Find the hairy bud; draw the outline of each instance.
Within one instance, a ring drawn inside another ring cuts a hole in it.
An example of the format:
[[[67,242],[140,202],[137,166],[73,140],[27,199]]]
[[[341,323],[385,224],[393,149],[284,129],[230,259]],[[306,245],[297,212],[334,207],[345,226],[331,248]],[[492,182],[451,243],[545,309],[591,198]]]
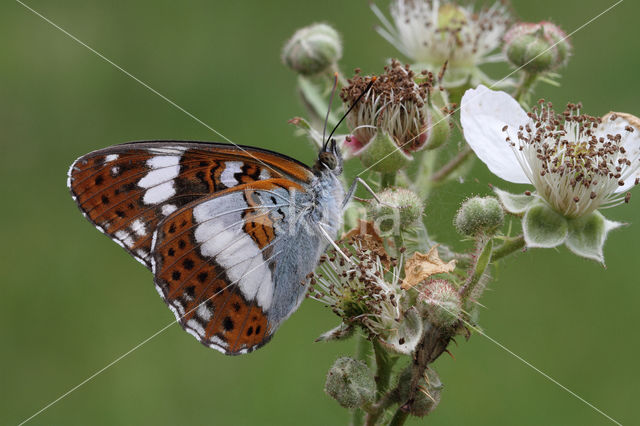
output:
[[[474,197],[464,202],[458,211],[455,220],[455,225],[457,229],[461,234],[474,237],[481,234],[492,235],[501,227],[504,221],[504,213],[500,204],[496,198],[492,197]]]
[[[376,387],[373,373],[365,363],[349,357],[342,357],[337,359],[329,371],[327,377],[325,385],[325,392],[345,408],[357,408],[374,401],[375,395],[375,391]]]
[[[414,400],[408,407],[411,415],[419,417],[424,417],[435,409],[439,403],[441,398],[441,392],[444,386],[435,370],[428,368],[425,372],[424,376],[418,381],[418,389],[415,393]],[[401,404],[406,402],[410,396],[410,388],[412,372],[411,365],[400,374],[398,385],[398,396]]]
[[[537,73],[554,70],[567,64],[571,49],[571,44],[566,38],[566,34],[557,26],[549,22],[542,22],[538,23],[520,23],[513,26],[504,36],[505,45],[504,50],[507,57],[512,64],[531,73]]]
[[[370,204],[368,213],[381,232],[385,233],[393,230],[394,226],[398,226],[404,228],[412,225],[420,218],[423,212],[423,204],[415,193],[407,189],[401,188],[388,188],[377,195],[382,203],[373,202]]]
[[[338,32],[330,26],[326,24],[314,24],[297,30],[292,37],[285,45],[282,52],[282,60],[288,67],[301,74],[307,76],[317,74],[326,70],[341,59],[342,53],[342,46],[340,36]]]
[[[439,327],[449,327],[453,325],[457,322],[462,311],[462,307],[460,297],[454,286],[446,280],[432,280],[421,291],[419,295],[419,299],[422,303],[430,322]]]

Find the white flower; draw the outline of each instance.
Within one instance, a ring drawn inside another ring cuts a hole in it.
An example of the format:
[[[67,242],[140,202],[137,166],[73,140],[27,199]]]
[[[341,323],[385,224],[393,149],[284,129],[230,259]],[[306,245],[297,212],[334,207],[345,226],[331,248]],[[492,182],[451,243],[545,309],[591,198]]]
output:
[[[602,249],[609,231],[622,224],[606,220],[597,210],[629,202],[630,194],[625,192],[640,182],[640,119],[625,113],[610,113],[601,118],[588,116],[580,113],[581,105],[570,104],[564,113],[557,114],[543,101],[530,113],[526,113],[516,101],[506,93],[493,91],[483,86],[465,92],[461,104],[461,120],[465,138],[476,154],[495,175],[509,182],[534,185],[537,193],[529,195],[514,195],[495,189],[507,212],[523,215],[523,228],[525,240],[528,247],[553,247],[564,244],[576,254],[603,262]]]
[[[422,63],[435,69],[440,67],[448,60],[450,68],[471,68],[484,62],[494,61],[498,57],[487,57],[490,53],[500,46],[503,35],[508,26],[510,18],[505,6],[498,2],[490,7],[475,11],[472,6],[463,6],[448,0],[394,0],[390,8],[394,26],[376,6],[372,5],[373,10],[383,24],[383,28],[378,28],[379,34],[392,44],[400,51],[415,62]]]
[[[580,105],[570,105],[563,114],[556,114],[549,104],[542,103],[531,113],[526,113],[512,97],[503,92],[492,91],[483,86],[465,92],[461,105],[461,120],[466,140],[477,155],[497,177],[515,183],[532,183],[539,194],[555,211],[568,218],[578,218],[601,208],[614,206],[624,202],[626,197],[623,193],[639,182],[640,175],[640,120],[626,113],[610,113],[601,118],[591,117],[580,113]]]

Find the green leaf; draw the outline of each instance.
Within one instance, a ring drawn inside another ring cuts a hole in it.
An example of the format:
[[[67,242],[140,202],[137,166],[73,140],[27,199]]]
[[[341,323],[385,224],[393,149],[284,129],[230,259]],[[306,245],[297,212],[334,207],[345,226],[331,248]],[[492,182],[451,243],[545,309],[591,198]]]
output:
[[[523,219],[522,226],[527,247],[534,248],[534,247],[549,248],[556,247],[564,242],[567,236],[569,227],[567,219],[553,210],[545,204],[537,203],[527,210]]]
[[[598,261],[604,265],[603,247],[607,237],[608,232],[621,226],[621,223],[607,220],[600,212],[596,211],[589,215],[569,221],[569,232],[566,242],[566,246],[574,253],[579,256]]]
[[[517,215],[521,215],[537,200],[537,196],[533,195],[517,194],[513,194],[494,187],[493,190],[498,197],[505,210],[509,213]]]

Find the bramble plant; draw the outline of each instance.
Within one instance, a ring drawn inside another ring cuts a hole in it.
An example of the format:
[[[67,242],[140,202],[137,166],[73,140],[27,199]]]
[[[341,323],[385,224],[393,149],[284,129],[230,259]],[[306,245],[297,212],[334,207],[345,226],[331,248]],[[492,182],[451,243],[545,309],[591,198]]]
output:
[[[345,231],[336,249],[328,250],[311,276],[308,296],[325,304],[339,317],[339,324],[317,339],[324,341],[358,338],[357,355],[339,358],[329,371],[324,391],[352,413],[352,425],[403,424],[409,416],[425,416],[437,408],[444,387],[432,365],[457,335],[468,339],[479,330],[477,306],[499,260],[531,248],[550,248],[565,244],[572,253],[604,264],[603,247],[609,232],[623,225],[605,218],[604,209],[630,202],[630,189],[640,182],[640,118],[616,111],[597,118],[584,114],[582,105],[570,103],[562,113],[543,100],[531,105],[537,83],[558,84],[558,70],[567,65],[573,49],[564,32],[551,22],[515,22],[503,1],[484,8],[447,0],[392,0],[389,17],[375,3],[370,7],[381,23],[377,33],[395,46],[410,65],[390,58],[373,77],[358,69],[347,77],[338,69],[343,47],[339,33],[327,24],[317,24],[298,30],[282,51],[283,62],[298,74],[298,90],[307,115],[290,121],[316,145],[323,143],[324,129],[338,125],[338,115],[329,111],[336,84],[345,109],[352,108],[336,138],[345,158],[363,164],[358,175],[368,172],[379,200],[359,200],[345,212]],[[447,181],[468,175],[472,159],[479,158],[499,179],[534,186],[516,195],[494,187],[495,196],[471,196],[461,206],[451,223],[465,239],[474,241],[471,252],[456,253],[447,243],[433,240],[422,219],[429,214],[429,198]],[[494,81],[479,68],[486,62],[506,62],[514,68],[513,78]],[[457,154],[443,148],[450,141],[463,137]],[[512,230],[520,218],[522,233]]]

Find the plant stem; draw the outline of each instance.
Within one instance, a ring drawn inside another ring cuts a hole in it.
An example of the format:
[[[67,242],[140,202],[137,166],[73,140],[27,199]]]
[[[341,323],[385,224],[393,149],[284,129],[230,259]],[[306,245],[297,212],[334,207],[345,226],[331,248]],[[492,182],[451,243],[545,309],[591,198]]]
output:
[[[367,415],[365,419],[365,426],[375,426],[383,413],[388,408],[396,401],[397,388],[388,392],[375,404],[368,410]]]
[[[390,187],[395,186],[396,178],[396,174],[394,173],[384,173],[386,174],[382,174],[381,180],[380,189],[382,189]]]
[[[492,256],[493,243],[491,237],[482,236],[477,239],[475,259],[470,272],[465,283],[459,292],[463,304],[467,302],[477,285],[479,284],[482,277],[491,260]]]
[[[376,362],[376,374],[375,378],[378,395],[381,398],[387,390],[390,381],[392,369],[396,359],[392,359],[386,351],[380,344],[378,341],[374,341],[373,345]]]
[[[514,93],[514,98],[521,104],[526,104],[528,96],[532,91],[535,84],[538,78],[538,74],[534,74],[526,72],[524,72],[523,78],[515,94]]]
[[[441,182],[449,176],[459,167],[460,167],[473,151],[468,145],[461,151],[452,159],[439,170],[431,175],[431,181],[437,183]]]
[[[493,251],[492,260],[494,262],[515,252],[521,250],[525,247],[525,243],[524,236],[520,235],[521,236],[506,239],[502,245],[498,247]]]
[[[401,407],[398,407],[391,421],[390,420],[389,426],[400,426],[404,424],[410,413],[403,411]]]
[[[360,332],[357,338],[355,358],[364,362],[369,366],[369,357],[370,349],[369,340]],[[351,426],[360,426],[364,425],[365,413],[361,408],[357,408],[353,410],[351,418]]]

